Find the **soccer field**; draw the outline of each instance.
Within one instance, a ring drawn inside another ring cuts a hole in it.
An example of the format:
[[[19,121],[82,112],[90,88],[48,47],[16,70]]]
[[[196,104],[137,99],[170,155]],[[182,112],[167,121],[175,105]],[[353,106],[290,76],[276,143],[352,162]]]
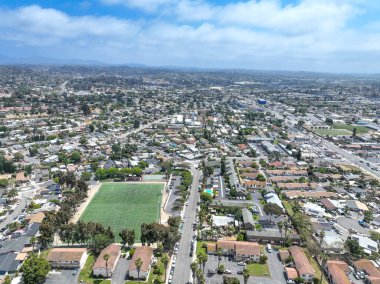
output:
[[[328,136],[326,135],[333,136],[348,136],[352,135],[352,132],[349,131],[344,129],[316,129],[318,130],[314,130],[314,132],[322,136]]]
[[[119,232],[125,228],[135,230],[136,238],[136,242],[140,242],[140,227],[142,223],[147,223],[158,222],[160,215],[160,210],[162,195],[163,184],[155,184],[143,183],[139,184],[123,183],[103,183],[98,191],[89,204],[80,218],[80,220],[87,222],[90,221],[101,223],[105,226],[110,226],[115,234],[116,241],[120,242]]]

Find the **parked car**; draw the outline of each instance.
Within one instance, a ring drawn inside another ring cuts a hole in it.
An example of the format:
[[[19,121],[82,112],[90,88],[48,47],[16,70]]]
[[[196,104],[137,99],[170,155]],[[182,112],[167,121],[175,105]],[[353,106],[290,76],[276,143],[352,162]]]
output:
[[[227,274],[232,274],[232,271],[227,269],[226,268],[224,273]]]
[[[240,266],[246,266],[246,263],[242,262],[238,262],[237,265]]]

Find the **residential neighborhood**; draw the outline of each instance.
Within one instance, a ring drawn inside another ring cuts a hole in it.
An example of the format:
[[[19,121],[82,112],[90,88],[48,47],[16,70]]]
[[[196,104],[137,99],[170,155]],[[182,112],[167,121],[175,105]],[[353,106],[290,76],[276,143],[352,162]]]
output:
[[[374,284],[380,282],[380,182],[380,100],[374,95],[378,90],[378,79],[357,77],[331,77],[325,74],[311,76],[301,73],[219,72],[166,69],[70,66],[0,66],[0,276],[2,283],[121,283],[268,283]],[[364,94],[357,91],[356,83],[369,90]]]

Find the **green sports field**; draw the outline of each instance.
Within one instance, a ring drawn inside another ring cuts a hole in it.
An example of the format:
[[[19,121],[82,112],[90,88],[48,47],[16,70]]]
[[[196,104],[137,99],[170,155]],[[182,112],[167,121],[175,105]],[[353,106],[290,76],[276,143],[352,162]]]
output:
[[[348,136],[352,135],[352,132],[349,131],[344,129],[317,129],[313,131],[322,136]]]
[[[119,233],[122,229],[126,228],[135,230],[136,237],[136,241],[140,242],[140,227],[142,223],[148,223],[157,222],[160,217],[160,206],[161,204],[163,184],[143,183],[139,184],[125,183],[103,183],[98,191],[89,204],[80,218],[80,220],[87,222],[89,221],[98,222],[106,226],[110,226],[115,234],[116,241],[120,241]]]

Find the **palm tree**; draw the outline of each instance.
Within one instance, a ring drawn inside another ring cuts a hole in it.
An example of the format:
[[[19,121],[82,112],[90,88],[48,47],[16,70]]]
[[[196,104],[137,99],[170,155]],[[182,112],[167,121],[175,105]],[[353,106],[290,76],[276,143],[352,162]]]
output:
[[[319,234],[319,241],[321,248],[322,246],[322,244],[325,236],[325,232],[323,229]]]
[[[250,278],[249,270],[245,267],[243,270],[244,284],[247,284],[248,282],[249,276]]]
[[[142,258],[138,258],[135,262],[136,268],[137,268],[138,278],[140,281],[140,270],[142,266],[143,262],[141,259]]]
[[[218,268],[220,266],[220,262],[222,258],[223,252],[224,251],[220,248],[217,249],[218,261]]]
[[[199,284],[202,277],[203,277],[203,273],[201,269],[199,268],[198,268],[195,273],[196,277],[198,281]]]
[[[321,254],[320,256],[321,260],[321,278],[319,283],[322,284],[324,273],[324,267],[327,260],[327,258],[326,254],[322,253]]]
[[[166,282],[167,269],[167,265],[169,261],[169,259],[167,255],[168,254],[163,254],[162,258],[161,256],[161,261],[164,265],[165,274],[165,278],[164,282]]]
[[[279,221],[277,224],[279,231],[281,235],[281,239],[282,239],[282,235],[284,224],[284,222],[283,221]]]
[[[206,261],[207,263],[208,258],[207,254],[203,252],[199,253],[197,257],[198,257],[198,261],[201,268],[201,264],[203,268],[203,272],[204,272]]]
[[[106,278],[108,278],[108,261],[110,257],[110,256],[107,252],[103,257],[103,258],[106,263]]]
[[[284,234],[285,240],[287,237],[287,233],[289,229],[289,225],[288,222],[285,222],[284,225]]]
[[[198,267],[198,263],[195,261],[191,263],[190,266],[192,273],[193,280],[195,283],[196,271]]]
[[[32,251],[34,251],[36,242],[37,242],[37,239],[34,235],[32,238],[31,236],[30,243],[31,245],[32,243]]]

